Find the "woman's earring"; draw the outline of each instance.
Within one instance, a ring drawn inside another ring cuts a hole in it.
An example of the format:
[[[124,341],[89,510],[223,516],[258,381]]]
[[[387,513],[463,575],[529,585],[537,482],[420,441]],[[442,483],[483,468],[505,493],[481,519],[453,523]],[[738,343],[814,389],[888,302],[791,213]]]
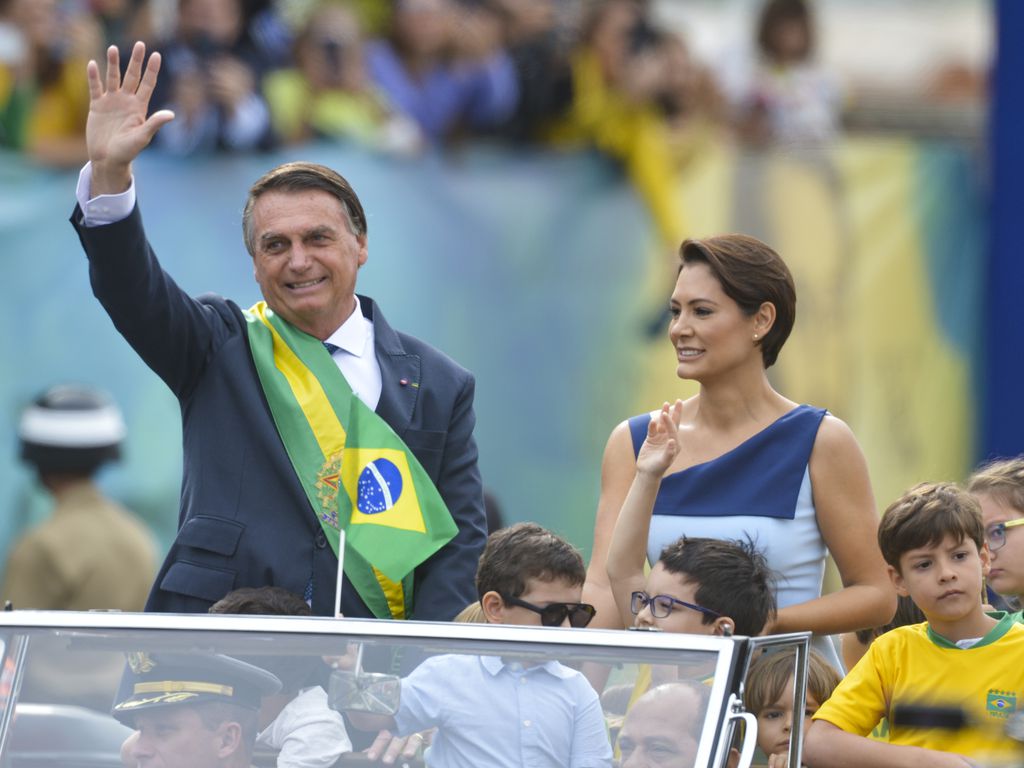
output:
[[[759,339],[759,335],[758,334],[754,334],[753,336],[753,340],[756,341]]]

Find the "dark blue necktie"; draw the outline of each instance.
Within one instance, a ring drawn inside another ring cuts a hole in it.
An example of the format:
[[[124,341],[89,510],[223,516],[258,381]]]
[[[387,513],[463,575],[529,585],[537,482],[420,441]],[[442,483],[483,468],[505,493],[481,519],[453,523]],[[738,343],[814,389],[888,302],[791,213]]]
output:
[[[329,342],[323,341],[323,345],[328,352],[328,353],[332,355],[337,351],[341,349],[340,347],[336,345]]]

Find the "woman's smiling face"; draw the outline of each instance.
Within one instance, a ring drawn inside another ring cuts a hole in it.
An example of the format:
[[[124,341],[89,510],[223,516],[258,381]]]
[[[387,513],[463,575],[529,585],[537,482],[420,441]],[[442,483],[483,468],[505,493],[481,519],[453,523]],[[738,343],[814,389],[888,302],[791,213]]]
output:
[[[757,325],[756,315],[746,316],[737,303],[725,293],[720,282],[705,262],[686,263],[681,269],[670,302],[671,321],[669,328],[669,337],[677,355],[677,375],[681,378],[704,381],[755,361],[758,366],[762,365],[762,356],[754,337]]]

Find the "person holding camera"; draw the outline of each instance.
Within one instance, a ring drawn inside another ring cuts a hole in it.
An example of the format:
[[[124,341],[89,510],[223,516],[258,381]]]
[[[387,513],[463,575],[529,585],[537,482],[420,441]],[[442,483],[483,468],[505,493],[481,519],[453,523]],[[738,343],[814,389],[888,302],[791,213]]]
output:
[[[156,145],[175,154],[187,155],[224,151],[245,151],[271,148],[274,142],[269,108],[261,93],[263,76],[271,64],[267,55],[246,40],[242,0],[179,0],[178,22],[174,37],[159,46],[164,56],[163,74],[151,99],[155,109],[172,109],[178,118],[157,135]]]

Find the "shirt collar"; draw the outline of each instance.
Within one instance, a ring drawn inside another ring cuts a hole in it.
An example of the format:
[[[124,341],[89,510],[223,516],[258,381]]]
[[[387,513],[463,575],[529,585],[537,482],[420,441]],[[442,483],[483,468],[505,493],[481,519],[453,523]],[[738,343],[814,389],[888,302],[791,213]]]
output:
[[[372,324],[364,317],[358,296],[354,296],[355,302],[354,310],[342,325],[324,341],[334,345],[348,353],[361,358],[366,350],[372,329]]]
[[[929,622],[925,624],[927,635],[931,641],[941,648],[960,650],[970,650],[990,645],[1000,639],[1017,625],[1017,615],[1003,612],[994,612],[989,615],[997,619],[997,624],[976,643],[967,649],[961,648],[951,641],[933,630]]]
[[[535,670],[542,670],[557,678],[564,679],[572,676],[572,670],[553,660],[546,661],[540,664],[533,665],[524,669],[521,661],[495,656],[480,656],[480,662],[484,669],[492,676],[496,676],[504,670],[529,673]]]

